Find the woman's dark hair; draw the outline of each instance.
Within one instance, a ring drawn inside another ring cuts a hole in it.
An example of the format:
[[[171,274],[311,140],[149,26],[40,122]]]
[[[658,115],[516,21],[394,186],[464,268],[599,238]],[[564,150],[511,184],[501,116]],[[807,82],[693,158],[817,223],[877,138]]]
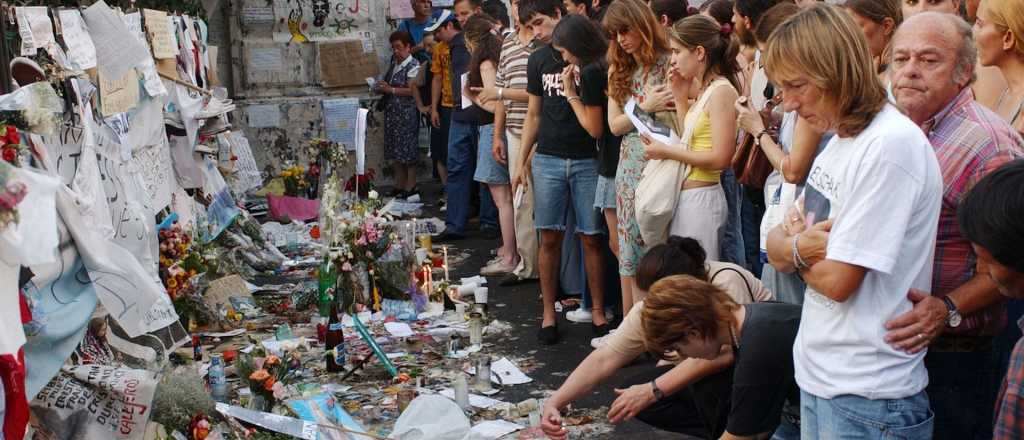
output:
[[[727,79],[738,90],[742,90],[737,74],[741,71],[736,58],[739,52],[739,44],[726,29],[731,29],[730,25],[720,25],[709,17],[702,15],[696,15],[687,17],[676,22],[671,29],[670,38],[690,49],[702,46],[706,52],[707,72],[711,72]]]
[[[712,0],[701,5],[700,10],[701,13],[706,12],[720,24],[731,23],[733,13],[734,1],[732,0]]]
[[[586,66],[596,61],[602,60],[607,52],[608,44],[603,29],[590,19],[582,16],[570,14],[562,18],[552,32],[552,45],[565,49],[580,60],[580,67]]]
[[[674,275],[690,275],[704,281],[708,279],[706,267],[706,253],[700,244],[696,239],[688,237],[670,236],[666,243],[653,246],[641,260],[637,268],[636,277],[637,287],[647,292],[655,282],[663,278]]]
[[[485,61],[491,61],[496,68],[499,61],[502,41],[494,31],[495,19],[484,13],[477,13],[470,17],[464,26],[463,33],[467,42],[472,42],[475,47],[471,56],[469,75],[469,84],[473,86],[483,86],[482,79],[480,72],[480,65]]]
[[[1024,223],[1021,219],[1021,213],[1024,213],[1024,159],[1017,159],[1002,166],[981,179],[967,195],[958,208],[957,216],[961,232],[967,240],[987,250],[998,263],[1019,273],[1024,273]]]
[[[785,2],[776,5],[764,12],[756,24],[754,31],[754,35],[757,42],[766,43],[772,31],[780,25],[786,20],[800,11],[800,9],[795,3]]]
[[[587,0],[570,0],[573,4],[578,5],[583,4],[585,7],[585,12],[586,16],[592,18],[593,13],[591,1]]]
[[[688,15],[688,2],[684,0],[651,0],[650,5],[656,17],[660,20],[663,15],[668,17],[670,25],[683,18]]]
[[[500,23],[505,30],[510,27],[508,10],[504,3],[500,0],[485,0],[480,10],[488,15],[489,15]]]
[[[396,31],[389,35],[389,43],[394,43],[395,41],[399,41],[410,47],[415,45],[412,37],[410,33],[406,31]]]

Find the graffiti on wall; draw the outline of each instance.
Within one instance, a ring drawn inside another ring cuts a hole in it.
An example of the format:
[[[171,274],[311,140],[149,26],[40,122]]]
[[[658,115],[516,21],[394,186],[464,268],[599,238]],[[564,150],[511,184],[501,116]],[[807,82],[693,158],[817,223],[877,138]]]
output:
[[[279,42],[306,42],[333,41],[359,38],[358,32],[362,29],[368,29],[373,19],[372,0],[273,0],[274,15],[276,18],[274,30],[274,41]]]

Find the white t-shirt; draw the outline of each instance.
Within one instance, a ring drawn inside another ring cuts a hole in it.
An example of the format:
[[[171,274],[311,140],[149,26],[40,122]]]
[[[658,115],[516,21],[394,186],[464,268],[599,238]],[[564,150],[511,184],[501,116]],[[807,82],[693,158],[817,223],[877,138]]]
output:
[[[943,184],[938,163],[931,145],[921,129],[888,103],[866,129],[854,138],[834,137],[814,162],[803,193],[804,211],[810,224],[826,218],[835,219],[827,246],[827,259],[868,268],[862,284],[844,303],[836,302],[808,287],[803,308],[801,325],[794,348],[795,378],[801,389],[821,398],[850,394],[872,399],[908,398],[924,389],[928,381],[923,352],[911,355],[898,351],[884,341],[886,321],[912,309],[912,304],[906,297],[910,287],[929,291]]]

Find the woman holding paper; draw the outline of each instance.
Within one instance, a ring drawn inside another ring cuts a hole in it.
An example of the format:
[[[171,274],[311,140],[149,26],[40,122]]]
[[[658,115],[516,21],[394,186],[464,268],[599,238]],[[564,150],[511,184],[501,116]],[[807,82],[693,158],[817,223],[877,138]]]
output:
[[[735,150],[737,111],[734,106],[738,93],[739,83],[736,75],[740,70],[736,59],[739,49],[737,41],[731,37],[731,25],[720,25],[710,18],[700,14],[679,20],[671,29],[670,40],[672,55],[669,83],[675,105],[677,125],[683,134],[680,144],[668,145],[656,139],[642,135],[645,159],[671,159],[689,165],[691,170],[679,194],[676,212],[670,227],[670,234],[696,238],[712,259],[717,259],[728,213],[727,203],[720,181],[720,172],[730,166]]]
[[[414,90],[410,84],[417,75],[420,67],[417,58],[410,56],[413,43],[410,34],[404,31],[398,31],[391,34],[389,38],[393,53],[392,63],[382,81],[375,82],[374,88],[376,92],[384,95],[384,113],[387,129],[384,133],[385,141],[384,150],[386,159],[392,163],[395,183],[391,196],[404,198],[417,193],[415,189],[416,181],[416,165],[419,160],[418,153],[419,113],[413,96]]]
[[[645,165],[644,151],[637,132],[629,118],[623,111],[623,106],[630,100],[635,100],[646,113],[669,111],[672,104],[671,93],[665,85],[669,61],[669,47],[664,31],[651,10],[643,0],[618,0],[608,6],[602,24],[614,41],[609,46],[607,57],[609,66],[608,81],[608,123],[611,134],[623,136],[620,149],[620,158],[616,171],[615,180],[619,246],[618,251],[624,317],[628,314],[633,303],[643,298],[634,297],[636,268],[644,252],[644,245],[634,213],[635,191]]]

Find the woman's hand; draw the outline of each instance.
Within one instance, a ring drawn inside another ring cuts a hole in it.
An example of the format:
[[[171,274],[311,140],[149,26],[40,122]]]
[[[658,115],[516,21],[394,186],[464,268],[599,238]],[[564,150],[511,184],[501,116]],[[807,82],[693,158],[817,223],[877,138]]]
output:
[[[672,89],[667,84],[651,85],[645,89],[643,101],[639,103],[640,108],[645,112],[651,114],[662,111],[674,110],[674,98]]]
[[[671,147],[657,140],[651,138],[645,134],[640,134],[640,138],[644,146],[644,155],[646,160],[657,159],[668,159],[672,150]]]
[[[495,137],[492,142],[492,154],[496,162],[502,165],[507,165],[507,151],[505,141],[504,139],[499,137]]]
[[[575,65],[569,64],[563,70],[561,75],[563,86],[563,94],[566,98],[573,97],[578,97],[578,93],[576,87],[576,83],[578,76],[578,70]]]
[[[651,384],[638,384],[625,389],[613,389],[618,396],[611,406],[608,413],[608,418],[611,423],[617,423],[627,421],[633,418],[640,412],[656,401]]]
[[[693,85],[693,79],[688,79],[684,77],[674,68],[670,68],[668,72],[668,85],[674,98],[678,100],[687,101],[689,100],[690,91]]]
[[[562,440],[567,438],[568,432],[562,425],[562,421],[559,409],[551,405],[546,403],[542,410],[541,430],[552,440]]]
[[[764,131],[765,127],[762,119],[760,115],[753,107],[752,103],[745,97],[741,96],[736,101],[734,105],[738,113],[737,122],[737,126],[744,131],[752,135],[756,135]]]

